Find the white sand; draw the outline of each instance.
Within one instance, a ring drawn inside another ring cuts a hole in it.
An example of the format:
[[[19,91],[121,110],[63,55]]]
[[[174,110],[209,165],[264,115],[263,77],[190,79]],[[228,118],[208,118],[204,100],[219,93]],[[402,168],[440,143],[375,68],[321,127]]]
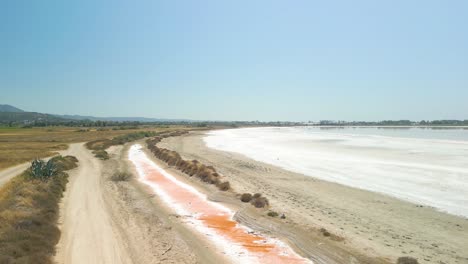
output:
[[[220,130],[211,132],[204,139],[209,147],[219,150],[240,153],[255,160],[278,166],[288,170],[317,178],[388,195],[415,203],[434,207],[442,211],[457,215],[468,217],[468,157],[468,141],[439,139],[417,138],[411,133],[412,138],[394,137],[356,133],[351,130],[324,130],[301,128],[251,128],[247,129]],[[421,131],[422,136],[429,137],[431,130]]]

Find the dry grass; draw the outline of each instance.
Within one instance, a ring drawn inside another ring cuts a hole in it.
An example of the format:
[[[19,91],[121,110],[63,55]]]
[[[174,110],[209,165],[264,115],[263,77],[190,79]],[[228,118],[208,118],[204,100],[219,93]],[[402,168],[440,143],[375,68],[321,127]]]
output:
[[[400,257],[399,259],[398,257],[397,264],[418,264],[418,263],[417,259],[410,257]]]
[[[324,228],[322,228],[319,230],[322,235],[326,237],[330,237],[331,235],[331,233],[327,230]]]
[[[107,160],[109,159],[109,155],[107,151],[103,150],[95,150],[94,152],[93,150],[93,154],[96,155],[94,156],[102,160]]]
[[[116,172],[110,177],[110,181],[111,180],[115,182],[126,181],[131,180],[129,179],[133,176],[130,173],[126,172]]]
[[[15,177],[0,189],[0,263],[52,263],[52,257],[54,253],[54,248],[60,237],[60,232],[56,225],[59,211],[58,205],[68,180],[68,175],[62,170],[76,167],[76,158],[68,156],[66,157],[57,157],[53,159],[58,169],[61,168],[58,173],[47,180],[36,180],[29,177],[29,171],[25,171],[22,175]]]
[[[240,200],[245,203],[247,203],[251,201],[252,199],[252,194],[248,193],[243,193],[241,196]]]
[[[257,208],[263,208],[269,206],[269,202],[267,198],[262,196],[260,193],[255,193],[257,194],[254,194],[251,201],[250,201],[252,205],[253,205]]]
[[[188,127],[180,126],[171,126],[167,127],[149,127],[137,129],[119,130],[106,130],[90,128],[81,133],[76,127],[28,128],[14,128],[0,127],[0,170],[15,165],[30,161],[35,158],[42,158],[56,154],[58,151],[67,149],[67,145],[71,143],[95,141],[100,139],[100,142],[131,133],[147,131],[160,132],[189,129]]]
[[[220,182],[217,186],[219,190],[224,191],[228,191],[231,187],[230,188],[230,183],[227,181],[223,182]]]
[[[273,211],[269,211],[267,214],[268,216],[273,217],[277,217],[279,214],[277,212]]]
[[[178,136],[187,132],[183,131],[174,131],[176,132],[164,133],[156,137],[151,138],[146,141],[148,149],[158,158],[166,163],[171,166],[175,166],[177,169],[190,176],[195,176],[204,182],[215,185],[219,190],[223,191],[227,191],[231,189],[230,183],[227,181],[222,182],[220,174],[218,174],[213,166],[207,166],[203,164],[196,160],[188,161],[183,159],[176,151],[172,151],[167,149],[157,147],[156,144],[160,142],[164,138],[174,136]]]

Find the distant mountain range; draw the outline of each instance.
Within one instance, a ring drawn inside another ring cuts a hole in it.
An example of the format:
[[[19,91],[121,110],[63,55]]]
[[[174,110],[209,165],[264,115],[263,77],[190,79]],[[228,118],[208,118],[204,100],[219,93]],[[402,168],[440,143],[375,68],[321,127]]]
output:
[[[189,122],[192,120],[184,119],[163,119],[157,118],[135,117],[97,117],[91,116],[71,115],[55,115],[58,117],[65,118],[63,119],[80,120],[102,121],[127,122],[185,122]]]
[[[135,117],[98,117],[92,116],[70,115],[61,115],[49,114],[33,112],[27,112],[23,110],[13,106],[5,104],[4,105],[0,104],[0,123],[18,122],[25,123],[37,121],[58,122],[62,121],[62,122],[83,120],[98,121],[126,122],[190,122],[193,120],[183,119],[161,119],[157,118]]]
[[[1,105],[0,103],[0,112],[24,112],[24,111],[20,109],[10,105],[4,104],[6,105]]]

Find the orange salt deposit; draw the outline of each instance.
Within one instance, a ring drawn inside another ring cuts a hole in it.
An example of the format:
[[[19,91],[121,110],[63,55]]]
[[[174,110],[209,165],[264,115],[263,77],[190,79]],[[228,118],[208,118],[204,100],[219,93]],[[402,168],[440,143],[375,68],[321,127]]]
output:
[[[301,257],[288,246],[279,240],[270,238],[256,233],[233,220],[233,212],[224,206],[207,200],[204,195],[191,186],[178,180],[151,161],[141,149],[141,145],[135,145],[130,148],[129,154],[129,158],[135,166],[138,172],[141,181],[150,186],[161,199],[169,206],[180,215],[186,217],[186,223],[191,226],[195,230],[205,235],[218,249],[231,258],[233,262],[246,263],[311,263],[311,261]]]

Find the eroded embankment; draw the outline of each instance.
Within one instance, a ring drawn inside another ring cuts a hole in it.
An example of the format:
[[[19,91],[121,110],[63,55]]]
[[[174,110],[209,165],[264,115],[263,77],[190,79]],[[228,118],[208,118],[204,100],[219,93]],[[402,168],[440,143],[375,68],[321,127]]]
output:
[[[296,253],[288,246],[280,240],[270,238],[255,232],[237,223],[233,218],[234,212],[220,204],[208,201],[204,195],[191,186],[184,183],[178,180],[151,161],[141,149],[141,145],[133,145],[129,151],[129,158],[136,167],[140,180],[151,187],[154,191],[164,202],[168,206],[178,214],[185,216],[186,221],[185,223],[195,231],[203,235],[221,251],[234,262],[247,263],[251,262],[274,263],[307,263],[312,261],[303,258]]]

